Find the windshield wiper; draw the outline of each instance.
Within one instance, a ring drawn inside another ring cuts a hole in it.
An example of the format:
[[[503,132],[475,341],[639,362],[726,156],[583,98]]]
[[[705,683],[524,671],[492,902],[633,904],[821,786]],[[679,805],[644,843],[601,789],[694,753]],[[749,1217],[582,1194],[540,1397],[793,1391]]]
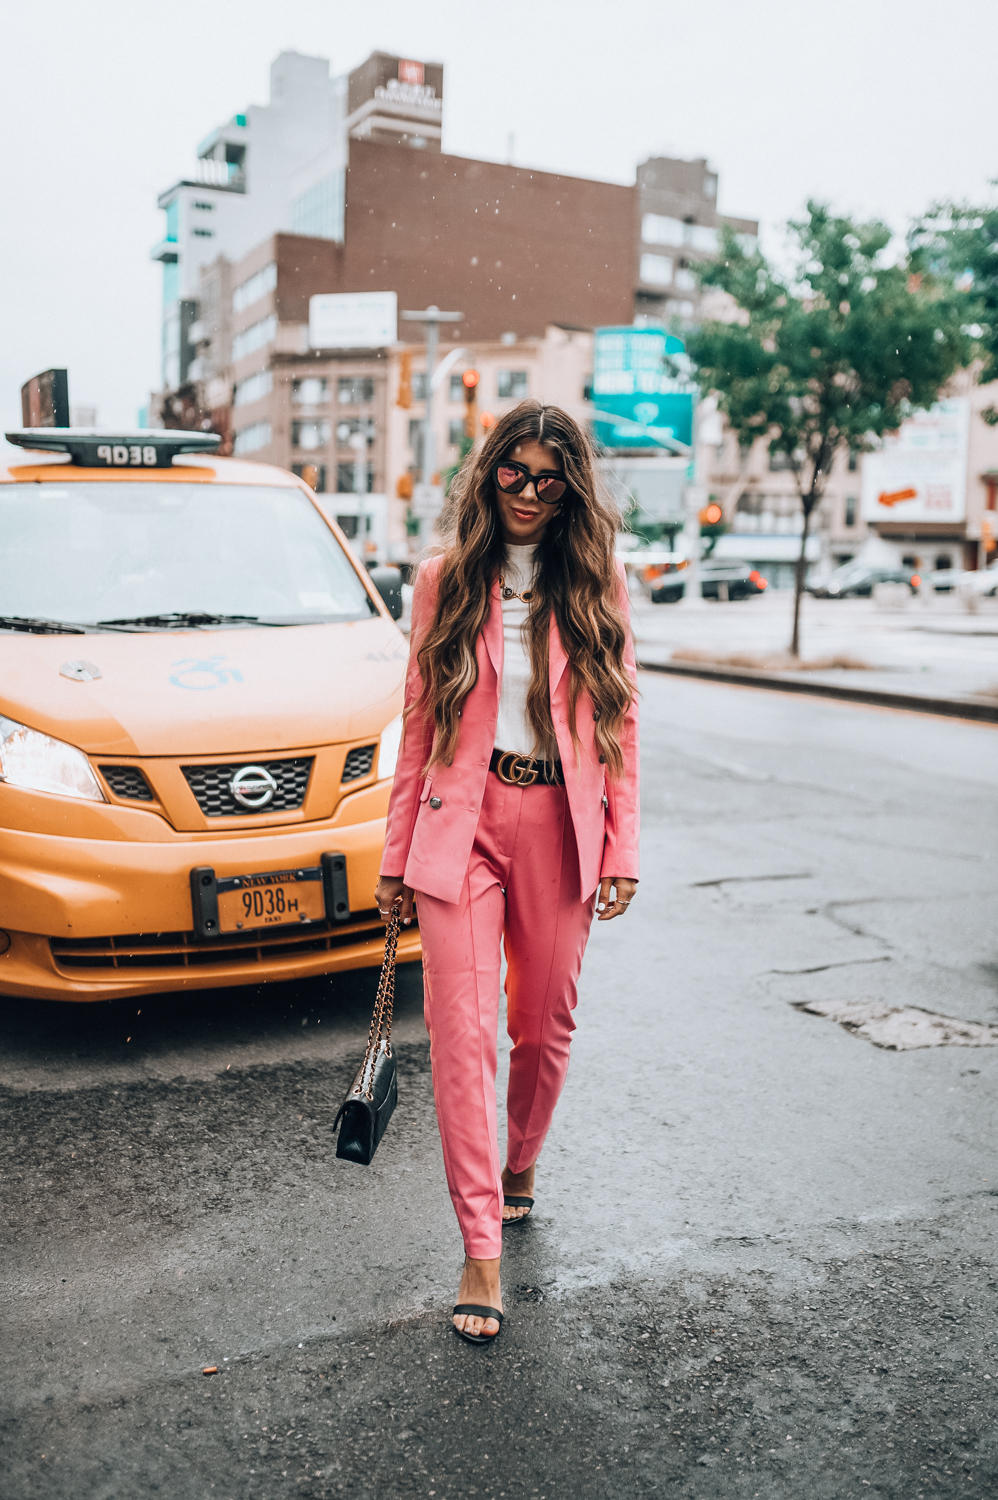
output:
[[[225,614],[202,611],[156,614],[101,621],[97,623],[107,628],[146,628],[151,629],[174,628],[197,628],[206,626],[236,624],[270,625],[280,623],[262,619],[257,615]]]
[[[50,634],[83,634],[96,627],[74,623],[64,622],[41,617],[0,616],[0,628],[29,633]]]

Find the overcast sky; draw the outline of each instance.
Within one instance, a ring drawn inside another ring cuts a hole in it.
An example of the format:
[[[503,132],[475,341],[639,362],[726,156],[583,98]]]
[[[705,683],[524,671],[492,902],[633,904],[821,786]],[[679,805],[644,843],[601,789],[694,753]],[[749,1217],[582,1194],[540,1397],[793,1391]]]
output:
[[[998,173],[994,77],[998,24],[997,0],[773,0],[614,0],[507,0],[489,5],[460,0],[386,0],[366,5],[330,0],[175,0],[167,6],[137,0],[49,0],[41,7],[7,1],[0,50],[0,158],[3,164],[0,303],[0,418],[20,425],[19,388],[26,376],[53,365],[69,367],[71,402],[97,405],[100,423],[131,426],[157,380],[161,269],[148,254],[163,230],[156,195],[193,167],[196,144],[216,124],[268,96],[268,64],[284,48],[328,56],[334,72],[349,70],[376,49],[445,63],[444,150],[504,161],[512,132],[517,163],[627,183],[647,155],[706,156],[719,173],[720,211],[760,219],[769,236],[813,194],[840,208],[886,218],[896,229],[941,195],[981,199]]]

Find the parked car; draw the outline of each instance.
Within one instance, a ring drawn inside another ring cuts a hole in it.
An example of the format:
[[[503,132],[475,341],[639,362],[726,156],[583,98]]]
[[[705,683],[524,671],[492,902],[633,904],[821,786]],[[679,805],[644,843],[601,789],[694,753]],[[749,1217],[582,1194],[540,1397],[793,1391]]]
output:
[[[943,568],[922,575],[921,586],[923,593],[934,593],[954,592],[958,587],[961,579],[966,576],[959,568]]]
[[[740,600],[760,594],[768,587],[768,581],[747,562],[704,559],[700,565],[701,594],[704,599]],[[685,573],[680,570],[665,573],[652,584],[650,597],[653,603],[677,603],[685,593]]]
[[[981,598],[998,596],[998,561],[995,561],[985,569],[966,572],[959,574],[959,590],[962,595]]]
[[[369,576],[303,480],[265,464],[215,456],[216,436],[178,431],[111,433],[36,427],[6,434],[26,451],[23,463],[0,467],[0,551],[4,579],[0,639],[0,843],[3,849],[0,948],[0,996],[81,1002],[323,975],[378,963],[385,939],[373,898],[399,742],[406,643],[393,619],[401,610],[399,574],[384,568]],[[399,938],[399,959],[420,956],[415,926]]]
[[[807,592],[818,598],[870,597],[876,585],[884,583],[904,583],[914,593],[921,579],[909,569],[894,569],[851,561],[834,570],[823,584],[806,585]]]

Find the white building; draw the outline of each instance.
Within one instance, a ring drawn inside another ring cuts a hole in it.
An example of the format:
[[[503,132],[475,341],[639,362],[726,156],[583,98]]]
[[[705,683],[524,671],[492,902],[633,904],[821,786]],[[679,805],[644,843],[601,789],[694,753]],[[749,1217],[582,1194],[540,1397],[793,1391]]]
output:
[[[286,230],[337,240],[343,236],[346,153],[347,77],[330,78],[328,60],[285,51],[271,64],[269,104],[252,105],[212,131],[198,146],[198,168],[193,178],[180,180],[159,196],[158,204],[166,213],[165,234],[151,254],[163,264],[162,387],[174,391],[187,381],[196,352],[191,335],[201,289],[201,270],[222,257],[233,263],[274,232]]]

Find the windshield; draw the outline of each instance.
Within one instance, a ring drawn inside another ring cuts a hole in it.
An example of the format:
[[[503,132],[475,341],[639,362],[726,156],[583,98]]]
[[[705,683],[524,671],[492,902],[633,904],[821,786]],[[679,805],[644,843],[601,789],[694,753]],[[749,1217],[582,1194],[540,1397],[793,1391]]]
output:
[[[83,482],[60,485],[48,483],[0,485],[0,615],[87,624],[103,621],[146,620],[155,627],[157,616],[238,616],[248,622],[288,624],[365,619],[376,611],[338,541],[303,492],[290,488],[180,483]]]
[[[828,578],[829,584],[847,582],[854,578],[865,576],[872,571],[870,565],[856,561],[850,560],[832,571]]]

